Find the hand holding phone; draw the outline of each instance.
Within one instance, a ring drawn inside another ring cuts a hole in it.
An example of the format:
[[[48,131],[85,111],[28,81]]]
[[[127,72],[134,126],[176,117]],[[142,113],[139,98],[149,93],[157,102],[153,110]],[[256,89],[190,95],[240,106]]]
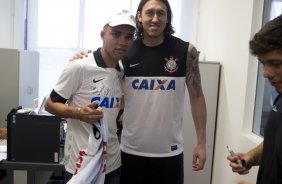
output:
[[[235,152],[231,149],[230,150],[229,146],[227,146],[228,151],[231,155],[232,156],[236,156]],[[243,166],[242,161],[239,159],[237,159],[237,163],[241,166]]]

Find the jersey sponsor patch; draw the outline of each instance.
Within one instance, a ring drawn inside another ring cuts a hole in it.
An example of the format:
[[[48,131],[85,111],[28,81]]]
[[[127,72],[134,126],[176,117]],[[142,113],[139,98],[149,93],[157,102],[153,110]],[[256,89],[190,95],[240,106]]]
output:
[[[175,80],[164,80],[156,79],[158,80],[152,79],[144,79],[142,80],[136,79],[132,81],[132,85],[133,89],[138,90],[175,90]]]
[[[116,97],[104,97],[104,98],[97,96],[98,97],[94,97],[91,99],[91,103],[95,102],[99,104],[99,107],[104,108],[119,108],[120,106],[120,98]]]

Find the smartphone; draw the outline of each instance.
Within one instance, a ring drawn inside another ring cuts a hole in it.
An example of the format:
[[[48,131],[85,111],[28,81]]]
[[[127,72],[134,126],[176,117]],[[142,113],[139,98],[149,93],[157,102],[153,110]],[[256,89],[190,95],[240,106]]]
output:
[[[235,152],[231,149],[230,150],[229,146],[227,146],[228,151],[231,155],[232,156],[236,156]],[[242,166],[243,166],[242,162],[239,158],[237,161],[237,163]]]

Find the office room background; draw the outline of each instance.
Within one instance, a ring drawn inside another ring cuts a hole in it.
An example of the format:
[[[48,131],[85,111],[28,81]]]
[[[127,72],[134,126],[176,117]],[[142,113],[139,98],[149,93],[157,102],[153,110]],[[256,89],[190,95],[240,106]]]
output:
[[[282,0],[239,0],[235,1],[227,0],[170,0],[173,11],[173,24],[176,31],[175,35],[194,44],[201,53],[200,60],[208,63],[219,62],[221,66],[220,75],[217,108],[214,113],[216,120],[214,140],[213,149],[213,154],[207,156],[212,166],[210,183],[215,184],[235,183],[241,179],[252,181],[256,180],[257,169],[253,169],[249,175],[241,176],[234,174],[228,166],[226,144],[235,150],[246,151],[253,147],[262,141],[263,120],[268,113],[268,108],[275,94],[264,80],[256,76],[261,70],[254,57],[249,54],[248,41],[264,22],[280,14],[282,9]],[[0,48],[12,48],[22,50],[34,50],[40,53],[39,74],[39,101],[50,92],[63,68],[73,54],[79,50],[94,49],[101,43],[99,36],[102,18],[115,9],[124,8],[131,10],[135,14],[139,0],[105,0],[101,1],[91,0],[0,0]],[[1,107],[6,105],[0,102]],[[0,73],[1,79],[5,77]]]

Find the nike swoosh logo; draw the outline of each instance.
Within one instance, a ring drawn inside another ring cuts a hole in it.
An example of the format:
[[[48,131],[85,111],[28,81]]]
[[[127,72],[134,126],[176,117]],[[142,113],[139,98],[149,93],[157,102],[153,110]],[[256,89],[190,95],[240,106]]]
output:
[[[103,78],[101,79],[95,80],[94,78],[93,83],[96,83],[102,80],[103,80]]]
[[[273,111],[278,112],[277,106],[274,105],[272,109]]]
[[[134,64],[130,64],[130,67],[133,67],[139,65],[141,63],[136,63]]]

